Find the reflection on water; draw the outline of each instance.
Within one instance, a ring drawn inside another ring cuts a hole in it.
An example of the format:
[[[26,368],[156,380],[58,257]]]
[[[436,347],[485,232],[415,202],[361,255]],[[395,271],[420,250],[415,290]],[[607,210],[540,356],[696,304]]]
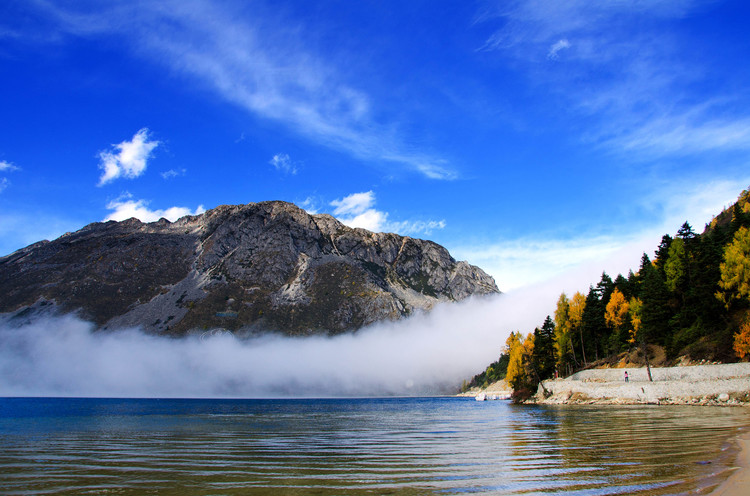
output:
[[[719,459],[728,457],[728,440],[750,423],[745,409],[698,407],[521,407],[502,402],[480,402],[459,398],[420,398],[332,400],[167,400],[25,399],[0,399],[0,494],[160,494],[167,495],[354,494],[436,494],[485,493],[500,494],[549,493],[590,495],[611,494],[678,494],[709,489],[725,475]]]

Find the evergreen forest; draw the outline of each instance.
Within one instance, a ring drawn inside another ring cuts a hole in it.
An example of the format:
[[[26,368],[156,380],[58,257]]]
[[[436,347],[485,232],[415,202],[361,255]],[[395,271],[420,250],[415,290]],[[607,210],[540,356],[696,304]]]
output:
[[[733,362],[750,359],[750,191],[745,190],[733,205],[714,218],[699,235],[686,221],[674,235],[664,235],[651,258],[644,253],[637,271],[611,278],[607,273],[584,294],[560,295],[553,313],[537,328],[525,335],[521,331],[512,332],[499,359],[464,385],[464,389],[477,386],[482,387],[504,378],[513,389],[517,399],[532,395],[542,380],[555,377],[565,377],[579,370],[594,367],[713,362]]]

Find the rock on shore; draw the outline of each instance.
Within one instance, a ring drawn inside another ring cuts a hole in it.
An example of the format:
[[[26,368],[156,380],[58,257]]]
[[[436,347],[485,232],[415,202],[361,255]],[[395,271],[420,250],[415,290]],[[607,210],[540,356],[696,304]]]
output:
[[[486,388],[474,387],[457,395],[463,397],[483,397],[488,400],[509,399],[512,393],[512,389],[505,380],[501,380],[489,384]]]
[[[546,380],[541,383],[536,394],[530,402],[541,404],[676,404],[709,405],[750,405],[750,363],[707,365],[657,368],[651,368],[653,382],[649,381],[646,368],[624,369],[601,369],[581,371],[565,379]],[[630,380],[625,383],[624,376],[626,369]]]

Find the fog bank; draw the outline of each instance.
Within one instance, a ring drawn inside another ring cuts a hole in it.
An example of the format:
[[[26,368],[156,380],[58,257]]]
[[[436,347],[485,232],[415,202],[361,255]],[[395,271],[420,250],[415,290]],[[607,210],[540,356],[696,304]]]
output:
[[[288,338],[273,335],[241,341],[229,334],[173,339],[148,335],[137,329],[108,332],[96,331],[93,325],[71,315],[39,318],[19,324],[6,317],[0,322],[0,396],[196,397],[247,397],[408,395],[449,393],[498,358],[509,332],[516,330],[528,332],[542,323],[545,315],[551,311],[558,292],[531,288],[504,295],[470,299],[462,302],[441,305],[429,312],[396,322],[380,323],[350,334],[333,337]]]

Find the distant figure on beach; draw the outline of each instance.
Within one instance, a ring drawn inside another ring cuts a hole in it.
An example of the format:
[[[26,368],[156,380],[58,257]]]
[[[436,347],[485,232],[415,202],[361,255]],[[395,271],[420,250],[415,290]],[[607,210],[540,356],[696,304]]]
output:
[[[628,373],[629,372],[625,371],[624,376],[625,382],[629,382],[629,378]]]

